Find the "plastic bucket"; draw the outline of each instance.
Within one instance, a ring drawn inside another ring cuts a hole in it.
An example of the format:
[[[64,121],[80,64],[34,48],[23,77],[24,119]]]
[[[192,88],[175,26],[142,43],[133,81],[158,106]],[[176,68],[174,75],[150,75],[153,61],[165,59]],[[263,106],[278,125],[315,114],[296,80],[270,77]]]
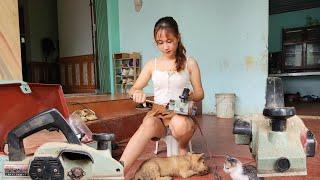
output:
[[[221,93],[219,94],[215,94],[216,102],[216,111],[217,117],[222,118],[233,118],[235,113],[235,103],[236,95],[232,93]]]

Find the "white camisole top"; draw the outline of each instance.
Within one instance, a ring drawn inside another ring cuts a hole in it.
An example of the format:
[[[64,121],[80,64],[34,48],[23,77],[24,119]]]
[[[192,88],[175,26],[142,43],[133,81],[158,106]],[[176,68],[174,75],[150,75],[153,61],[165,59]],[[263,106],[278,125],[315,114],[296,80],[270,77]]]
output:
[[[165,105],[172,99],[174,100],[178,100],[180,95],[182,94],[184,88],[186,87],[190,88],[190,79],[188,70],[187,65],[187,61],[186,64],[185,69],[180,71],[181,72],[173,71],[166,71],[158,70],[157,67],[157,60],[155,57],[154,64],[154,70],[152,74],[152,80],[154,88],[154,100],[156,104]],[[187,60],[188,62],[188,57]]]

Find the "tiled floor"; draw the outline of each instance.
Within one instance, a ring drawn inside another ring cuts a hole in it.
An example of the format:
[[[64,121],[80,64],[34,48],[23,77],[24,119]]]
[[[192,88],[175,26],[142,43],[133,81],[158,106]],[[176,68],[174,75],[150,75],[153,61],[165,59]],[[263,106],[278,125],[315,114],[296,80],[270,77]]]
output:
[[[231,179],[223,171],[222,167],[224,159],[224,155],[227,154],[234,156],[240,159],[243,163],[250,162],[253,160],[251,157],[248,147],[244,145],[236,145],[234,142],[234,138],[232,134],[232,128],[233,124],[231,119],[218,119],[214,116],[207,116],[205,115],[198,118],[200,125],[204,132],[205,138],[208,143],[209,150],[214,157],[215,158],[207,161],[208,165],[213,168],[217,166],[217,171],[221,178],[226,180]],[[285,179],[289,180],[312,179],[320,179],[320,158],[319,153],[316,156],[317,157],[308,158],[308,176],[293,177],[289,177],[265,178],[266,179]],[[155,156],[153,153],[155,145],[154,142],[150,142],[146,148],[144,152],[126,175],[126,179],[130,179],[141,163],[145,160]],[[202,137],[198,130],[192,140],[193,148],[195,152],[204,152],[208,154]],[[316,135],[317,139],[320,139],[320,121],[316,120],[308,120],[304,120],[307,127]],[[214,179],[212,173],[205,176],[196,176],[187,179]],[[161,143],[160,149],[164,150],[159,156],[165,156],[165,145]],[[319,152],[319,145],[317,151]],[[180,179],[179,177],[174,179]]]
[[[224,155],[227,153],[233,156],[238,157],[244,162],[248,162],[253,160],[250,156],[249,149],[245,146],[240,146],[235,144],[233,136],[231,136],[232,132],[232,126],[233,122],[229,119],[217,119],[212,116],[201,116],[201,118],[198,118],[199,122],[204,134],[205,138],[203,138],[198,129],[192,139],[193,151],[199,153],[206,153],[206,157],[208,154],[204,139],[207,141],[209,150],[214,158],[214,160],[208,160],[207,162],[209,166],[213,167],[217,167],[219,175],[224,179],[228,179],[226,175],[222,171],[222,167],[224,159]],[[153,153],[155,146],[155,142],[150,142],[143,154],[133,166],[130,170],[126,175],[126,179],[130,179],[141,163],[145,160],[155,156]],[[213,179],[212,173],[208,174],[210,175],[193,177],[187,179]],[[159,148],[163,151],[158,155],[165,156],[165,144],[161,143]]]
[[[239,158],[244,163],[249,162],[253,163],[248,147],[244,145],[236,145],[234,142],[234,137],[232,134],[233,121],[229,119],[219,119],[214,116],[203,115],[198,118],[199,123],[204,133],[210,151],[214,158],[207,161],[208,165],[211,167],[217,167],[218,173],[222,179],[231,179],[223,172],[222,167],[225,153]],[[319,145],[317,148],[316,157],[308,158],[307,162],[308,170],[308,177],[291,177],[265,178],[268,179],[285,179],[289,180],[316,179],[320,179],[320,164]],[[26,150],[28,154],[35,150],[38,146],[44,142],[53,141],[60,141],[64,139],[61,135],[54,133],[49,135],[41,131],[38,135],[26,138]],[[141,163],[145,160],[155,156],[153,153],[155,146],[155,142],[150,142],[146,148],[144,153],[139,158],[130,170],[126,175],[126,179],[130,179]],[[208,154],[203,138],[197,130],[192,140],[193,150],[196,152],[203,152]],[[306,126],[315,134],[317,139],[320,139],[320,120],[304,119]],[[119,158],[126,143],[122,143],[119,150],[115,151],[114,157]],[[198,176],[189,178],[194,180],[199,179],[213,179],[212,173],[203,177]],[[165,156],[165,147],[164,143],[160,143],[160,152],[159,156]]]

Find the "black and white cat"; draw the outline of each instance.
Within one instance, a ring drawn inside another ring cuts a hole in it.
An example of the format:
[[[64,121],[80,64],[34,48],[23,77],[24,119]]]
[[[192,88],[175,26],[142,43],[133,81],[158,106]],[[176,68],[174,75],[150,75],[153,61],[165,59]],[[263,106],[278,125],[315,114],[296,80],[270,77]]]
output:
[[[233,157],[227,155],[226,158],[224,165],[224,171],[229,174],[232,179],[233,180],[263,180],[263,178],[261,178],[257,177],[257,168],[251,165],[242,165],[242,163],[237,159]]]

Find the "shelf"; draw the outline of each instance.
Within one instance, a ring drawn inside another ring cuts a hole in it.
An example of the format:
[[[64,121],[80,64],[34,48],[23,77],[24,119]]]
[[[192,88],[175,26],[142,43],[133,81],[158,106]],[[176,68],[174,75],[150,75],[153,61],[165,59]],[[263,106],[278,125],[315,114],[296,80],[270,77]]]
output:
[[[134,83],[139,75],[141,70],[141,55],[138,53],[134,52],[132,53],[118,53],[113,55],[113,63],[114,61],[113,67],[114,73],[113,73],[115,92],[128,92],[130,88],[134,85]],[[128,85],[125,79],[128,79]],[[121,79],[126,83],[122,83]],[[122,73],[123,71],[125,75],[122,75]],[[130,71],[130,76],[129,74]]]
[[[134,85],[132,84],[122,84],[116,83],[116,85]]]
[[[316,76],[320,75],[320,71],[318,72],[305,72],[289,73],[273,74],[269,74],[269,77],[288,77],[303,76]]]
[[[127,57],[129,58],[125,58],[115,59],[116,61],[127,60],[133,60],[133,58],[131,57]]]
[[[302,54],[302,51],[298,51],[294,52],[285,52],[284,55],[291,55]]]
[[[282,44],[285,46],[291,46],[295,45],[298,46],[303,44],[303,42],[287,42]]]
[[[136,67],[132,66],[134,67],[115,67],[115,69],[128,69],[133,68],[136,69],[134,68],[138,69],[141,67]]]
[[[294,57],[301,58],[301,53],[300,55],[296,54],[293,55],[293,54],[289,55],[286,55],[286,58],[290,58]]]
[[[116,75],[116,77],[125,77],[123,78],[130,77],[134,77],[134,75]]]

